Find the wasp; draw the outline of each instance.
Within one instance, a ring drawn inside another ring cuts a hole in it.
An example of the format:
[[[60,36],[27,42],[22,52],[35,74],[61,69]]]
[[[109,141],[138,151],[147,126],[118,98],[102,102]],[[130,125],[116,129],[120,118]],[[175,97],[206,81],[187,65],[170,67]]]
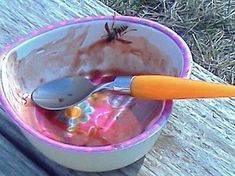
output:
[[[116,27],[114,27],[115,21],[111,24],[111,29],[106,21],[105,25],[105,29],[107,33],[106,37],[109,42],[113,40],[117,40],[123,43],[129,44],[133,42],[126,40],[119,38],[121,37],[127,33],[128,32],[132,31],[136,31],[138,29],[129,29],[128,31],[128,27],[127,25],[123,25]],[[117,15],[114,15],[114,20],[115,20],[115,16]]]

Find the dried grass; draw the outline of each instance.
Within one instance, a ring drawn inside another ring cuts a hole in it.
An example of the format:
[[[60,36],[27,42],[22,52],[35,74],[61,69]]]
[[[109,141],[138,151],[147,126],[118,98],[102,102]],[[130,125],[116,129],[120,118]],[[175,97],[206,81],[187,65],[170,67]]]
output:
[[[153,20],[161,23],[176,31],[188,44],[192,52],[194,61],[208,70],[231,84],[235,84],[235,0],[157,0],[154,1],[150,0],[100,0],[104,3],[121,14],[126,15],[131,15]]]

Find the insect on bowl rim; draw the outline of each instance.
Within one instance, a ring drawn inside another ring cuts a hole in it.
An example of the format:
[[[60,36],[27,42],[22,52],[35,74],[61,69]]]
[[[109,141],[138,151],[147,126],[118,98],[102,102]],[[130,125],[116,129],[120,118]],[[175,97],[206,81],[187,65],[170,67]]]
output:
[[[77,146],[64,143],[54,140],[46,136],[41,134],[30,126],[24,123],[21,119],[17,118],[18,116],[12,109],[9,103],[5,98],[3,90],[1,89],[1,93],[0,100],[5,111],[16,124],[22,129],[32,136],[46,144],[64,150],[68,151],[87,152],[93,152],[98,153],[120,151],[134,146],[146,140],[161,130],[164,125],[166,124],[167,120],[171,113],[173,105],[173,101],[171,100],[163,101],[164,103],[163,111],[160,118],[150,129],[146,130],[139,135],[129,140],[123,142],[117,145],[104,146],[96,147],[91,147]],[[128,16],[115,16],[115,20],[122,21],[144,25],[151,27],[167,35],[173,41],[174,41],[181,51],[183,59],[183,69],[181,72],[180,77],[186,78],[190,75],[191,69],[192,56],[188,46],[182,38],[172,30],[165,26],[156,22],[136,17]],[[81,23],[100,20],[113,20],[113,16],[89,16],[82,18],[76,18],[69,20],[62,21],[52,24],[43,27],[28,34],[5,46],[1,52],[7,54],[5,56],[11,52],[16,47],[20,44],[33,38],[55,29],[66,26]],[[1,86],[3,84],[1,80]]]

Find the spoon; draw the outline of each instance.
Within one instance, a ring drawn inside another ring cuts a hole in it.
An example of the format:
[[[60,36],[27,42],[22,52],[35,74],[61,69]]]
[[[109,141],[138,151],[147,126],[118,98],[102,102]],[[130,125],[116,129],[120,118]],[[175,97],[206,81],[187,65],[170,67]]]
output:
[[[112,90],[128,94],[132,96],[141,98],[158,100],[177,99],[209,98],[224,97],[235,97],[235,86],[223,84],[219,84],[180,78],[168,76],[152,75],[141,75],[139,76],[119,76],[114,79],[114,81],[104,84],[98,85],[94,85],[89,79],[82,77],[78,76],[61,78],[42,85],[34,90],[31,96],[32,100],[39,106],[45,109],[52,110],[59,110],[64,109],[73,105],[80,102],[93,93],[105,89]]]

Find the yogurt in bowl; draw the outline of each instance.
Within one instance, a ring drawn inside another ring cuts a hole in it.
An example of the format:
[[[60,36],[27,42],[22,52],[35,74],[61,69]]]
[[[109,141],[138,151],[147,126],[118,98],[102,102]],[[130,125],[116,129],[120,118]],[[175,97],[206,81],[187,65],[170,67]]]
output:
[[[180,77],[188,77],[190,69],[191,54],[186,44],[176,33],[164,26],[154,22],[134,17],[120,16],[100,16],[98,17],[90,17],[62,22],[48,28],[46,27],[26,37],[22,43],[14,44],[5,52],[5,56],[2,60],[1,71],[1,99],[3,107],[33,145],[46,156],[60,164],[73,169],[85,171],[106,171],[120,168],[130,164],[144,156],[154,145],[171,112],[172,106],[172,100],[162,101],[144,100],[108,91],[97,92],[75,106],[81,109],[83,113],[80,118],[71,120],[64,111],[48,111],[36,106],[31,100],[30,96],[33,90],[40,85],[52,80],[68,76],[84,76],[95,82],[106,82],[110,78],[122,75],[159,74]],[[91,163],[96,161],[95,165]]]

